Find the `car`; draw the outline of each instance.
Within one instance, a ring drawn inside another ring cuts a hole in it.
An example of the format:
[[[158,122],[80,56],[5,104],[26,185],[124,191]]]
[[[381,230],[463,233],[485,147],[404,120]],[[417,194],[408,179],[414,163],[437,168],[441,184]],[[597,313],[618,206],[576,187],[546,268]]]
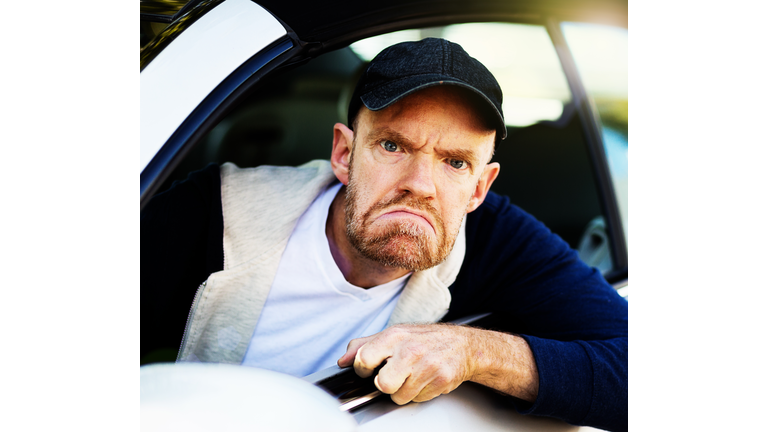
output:
[[[297,166],[311,160],[329,158],[333,123],[346,121],[346,109],[356,80],[369,60],[383,48],[396,42],[438,36],[457,42],[492,71],[502,85],[508,138],[497,147],[494,159],[502,164],[502,174],[491,188],[536,217],[579,252],[581,259],[598,269],[623,297],[628,298],[627,217],[627,162],[628,134],[626,72],[627,2],[611,0],[482,1],[298,2],[267,0],[219,0],[141,1],[141,100],[140,201],[142,211],[152,197],[210,163],[233,162],[239,166],[280,165]],[[556,420],[524,417],[506,406],[501,396],[468,382],[453,392],[425,403],[397,407],[385,397],[371,398],[370,382],[355,379],[354,374],[332,367],[303,381],[294,377],[301,395],[307,385],[323,388],[345,403],[354,402],[349,414],[362,431],[393,427],[415,429],[428,423],[490,429],[568,430],[573,427]],[[225,371],[212,365],[197,365],[180,372],[166,364],[176,359],[191,298],[185,296],[174,300],[183,307],[166,315],[177,327],[148,325],[143,317],[148,307],[142,303],[142,335],[167,335],[168,343],[142,350],[142,409],[166,405],[179,392],[153,398],[163,388],[176,388],[169,377],[204,374],[244,375],[244,380],[272,379],[252,376],[252,371]],[[478,326],[493,326],[493,315],[464,319]],[[205,388],[185,387],[187,392],[206,392]]]

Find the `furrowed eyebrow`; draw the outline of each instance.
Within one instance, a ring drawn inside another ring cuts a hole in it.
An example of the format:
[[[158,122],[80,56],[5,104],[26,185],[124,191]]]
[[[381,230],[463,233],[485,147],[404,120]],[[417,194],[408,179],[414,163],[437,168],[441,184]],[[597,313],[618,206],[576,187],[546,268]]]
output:
[[[368,136],[373,137],[368,140],[369,145],[377,145],[384,140],[391,140],[406,149],[411,149],[417,146],[409,138],[392,129],[384,126],[383,128],[372,130]],[[470,166],[471,172],[474,172],[474,168],[479,166],[478,154],[474,150],[466,149],[449,149],[443,150],[435,148],[435,152],[440,158],[461,160],[467,162]]]
[[[447,150],[443,150],[435,149],[436,153],[441,157],[449,159],[461,160],[469,163],[471,169],[478,165],[478,160],[476,152],[472,150],[463,149]]]
[[[379,142],[385,140],[391,140],[400,145],[406,148],[410,149],[415,147],[414,143],[409,139],[396,131],[386,127],[382,128],[373,130],[369,133],[369,137],[373,137],[368,141],[373,145],[378,145]]]

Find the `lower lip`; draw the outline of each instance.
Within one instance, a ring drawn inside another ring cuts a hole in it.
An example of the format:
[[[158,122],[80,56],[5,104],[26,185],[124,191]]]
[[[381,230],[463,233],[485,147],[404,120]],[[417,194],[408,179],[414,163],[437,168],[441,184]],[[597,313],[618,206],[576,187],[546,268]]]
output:
[[[382,221],[391,220],[399,220],[401,221],[405,219],[411,220],[427,227],[434,232],[434,229],[427,219],[421,216],[411,213],[403,211],[394,211],[396,212],[387,213],[379,217],[378,220]]]

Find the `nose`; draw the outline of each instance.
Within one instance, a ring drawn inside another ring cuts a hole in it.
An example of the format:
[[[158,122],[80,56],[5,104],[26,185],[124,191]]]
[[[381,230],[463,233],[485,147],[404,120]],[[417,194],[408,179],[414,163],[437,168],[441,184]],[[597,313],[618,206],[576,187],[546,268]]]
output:
[[[408,165],[402,171],[398,187],[401,192],[411,192],[415,197],[426,198],[434,198],[436,194],[434,167],[431,159],[426,155],[417,155],[410,160]]]

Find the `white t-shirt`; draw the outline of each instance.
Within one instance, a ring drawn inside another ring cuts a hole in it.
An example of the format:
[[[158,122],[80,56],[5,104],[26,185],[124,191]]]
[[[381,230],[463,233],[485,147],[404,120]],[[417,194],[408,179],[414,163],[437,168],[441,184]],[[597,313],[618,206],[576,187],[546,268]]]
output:
[[[291,374],[295,376],[305,376],[333,365],[343,355],[350,340],[376,333],[384,329],[409,275],[379,286],[363,289],[347,282],[333,259],[325,232],[326,221],[330,205],[341,187],[337,182],[319,195],[299,220],[282,255],[278,270],[242,364]]]

